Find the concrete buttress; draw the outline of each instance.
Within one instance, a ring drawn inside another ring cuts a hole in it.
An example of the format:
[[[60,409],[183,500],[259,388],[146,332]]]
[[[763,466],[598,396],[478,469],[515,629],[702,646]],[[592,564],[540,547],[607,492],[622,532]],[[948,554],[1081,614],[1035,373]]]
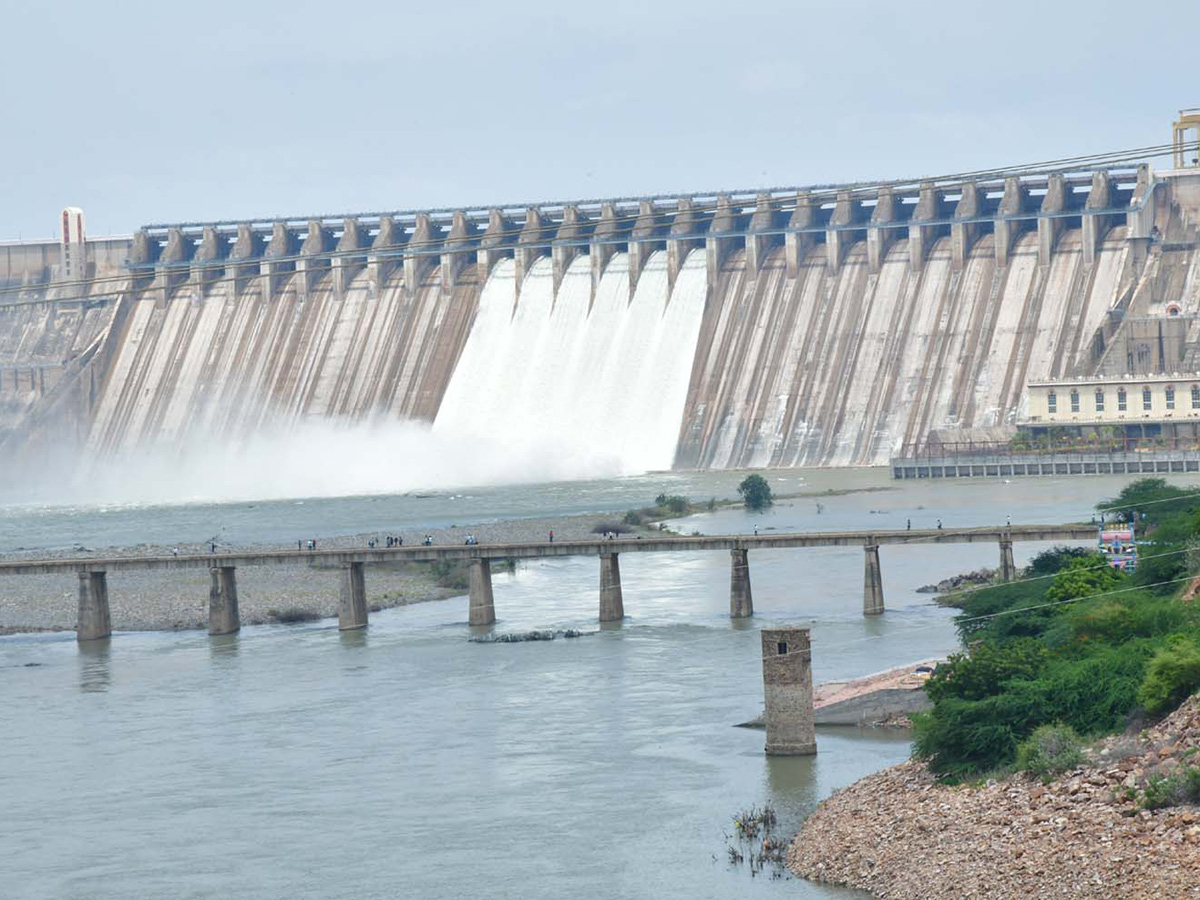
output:
[[[209,598],[209,620],[208,631],[210,635],[220,635],[234,633],[240,630],[240,622],[235,571],[235,566],[211,567],[211,584]]]
[[[1085,211],[1081,221],[1083,256],[1083,263],[1090,265],[1095,263],[1098,250],[1102,242],[1104,235],[1111,223],[1111,218],[1097,211],[1107,211],[1112,205],[1111,188],[1108,173],[1100,171],[1093,174],[1092,186],[1085,204]]]
[[[1040,208],[1040,215],[1037,221],[1038,239],[1039,265],[1048,266],[1058,237],[1065,228],[1065,219],[1057,215],[1066,209],[1067,201],[1065,180],[1061,174],[1055,173],[1048,176],[1048,187]]]
[[[862,204],[850,191],[841,191],[837,194],[835,206],[826,231],[827,267],[830,273],[837,273],[844,258],[846,251],[856,238],[857,233],[848,229],[860,220]]]
[[[79,577],[77,641],[85,641],[106,638],[111,635],[111,623],[106,578],[106,571],[80,571]]]
[[[798,277],[800,262],[811,247],[815,246],[817,236],[810,230],[816,226],[817,218],[811,195],[803,191],[797,195],[795,208],[788,223],[788,230],[785,237],[786,276],[791,279]]]
[[[1003,268],[1008,264],[1010,252],[1018,235],[1024,226],[1019,216],[1025,211],[1028,203],[1028,191],[1018,177],[1011,176],[1006,179],[1003,195],[994,224],[994,245],[996,265]]]
[[[864,547],[865,557],[863,614],[867,616],[880,614],[884,612],[884,600],[878,544],[874,543],[873,538]]]
[[[889,187],[882,187],[879,192],[877,201],[870,220],[872,227],[868,229],[867,236],[868,261],[869,271],[873,273],[879,272],[890,245],[895,238],[897,233],[895,228],[882,227],[895,221],[896,215],[894,191]]]
[[[600,558],[600,581],[599,622],[619,621],[624,618],[622,590],[618,557],[618,553],[601,553]]]
[[[731,618],[745,618],[753,615],[753,606],[750,573],[748,563],[748,551],[744,549],[732,549],[731,554],[731,573],[730,614]]]
[[[350,630],[366,627],[368,620],[365,593],[364,562],[351,562],[341,565],[343,573],[339,609],[339,630]]]
[[[493,592],[489,559],[471,559],[469,566],[469,624],[473,626],[484,626],[494,624],[495,618]]]

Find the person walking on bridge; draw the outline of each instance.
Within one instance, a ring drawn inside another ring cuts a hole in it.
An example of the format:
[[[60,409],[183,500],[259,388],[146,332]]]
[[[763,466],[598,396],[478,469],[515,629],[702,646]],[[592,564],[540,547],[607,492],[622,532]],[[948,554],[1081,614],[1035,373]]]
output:
[[[554,540],[554,534],[553,529],[549,529],[549,542],[553,542]]]

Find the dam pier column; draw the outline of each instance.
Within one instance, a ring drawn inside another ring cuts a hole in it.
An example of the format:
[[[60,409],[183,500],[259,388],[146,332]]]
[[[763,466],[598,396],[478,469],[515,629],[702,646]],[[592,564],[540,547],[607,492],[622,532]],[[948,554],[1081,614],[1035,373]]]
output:
[[[600,553],[600,584],[599,619],[601,623],[620,620],[624,618],[622,590],[618,557],[618,553]]]
[[[495,620],[494,601],[489,559],[471,559],[469,570],[469,625],[474,626],[484,626],[494,624]]]
[[[873,537],[868,537],[868,543],[864,545],[865,561],[863,612],[864,616],[878,615],[885,611],[878,543],[874,542]]]
[[[111,622],[105,571],[79,571],[79,578],[77,632],[77,641],[85,641],[107,638],[111,635]]]
[[[1016,570],[1013,552],[1013,543],[1011,538],[1002,538],[999,543],[1000,551],[1000,561],[999,574],[1001,582],[1010,582],[1016,579]]]
[[[240,630],[240,622],[235,572],[235,567],[228,566],[210,568],[211,582],[209,598],[209,617],[208,634],[213,635],[221,635],[234,633]]]
[[[731,618],[745,618],[753,615],[753,606],[750,575],[748,564],[748,551],[744,549],[732,549],[731,554],[731,575],[730,614]]]
[[[343,573],[338,617],[340,630],[350,630],[364,628],[368,622],[365,591],[364,562],[351,562],[343,564],[342,569]]]

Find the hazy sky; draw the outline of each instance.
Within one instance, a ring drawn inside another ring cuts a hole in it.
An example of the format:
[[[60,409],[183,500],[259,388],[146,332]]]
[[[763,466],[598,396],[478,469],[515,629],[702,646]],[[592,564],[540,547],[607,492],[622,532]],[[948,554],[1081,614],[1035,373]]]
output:
[[[91,234],[126,232],[151,222],[463,205],[915,176],[1167,142],[1178,107],[1200,104],[1195,55],[1199,3],[1019,2],[652,2],[375,2],[102,2],[1,0],[4,137],[0,142],[0,239],[50,237],[62,205],[83,206]]]

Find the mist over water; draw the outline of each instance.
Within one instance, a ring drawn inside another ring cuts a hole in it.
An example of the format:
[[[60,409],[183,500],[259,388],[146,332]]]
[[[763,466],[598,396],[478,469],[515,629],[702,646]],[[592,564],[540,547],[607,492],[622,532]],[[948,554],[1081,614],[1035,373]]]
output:
[[[524,440],[459,427],[434,429],[427,423],[387,420],[353,423],[313,419],[293,425],[269,426],[244,439],[198,439],[181,448],[163,444],[106,458],[83,458],[66,451],[48,463],[45,458],[4,479],[0,502],[85,505],[190,503],[382,494],[615,476],[634,473],[614,452],[553,428],[530,429]]]
[[[615,477],[672,467],[706,298],[704,254],[692,252],[671,286],[663,251],[648,258],[631,293],[628,255],[615,254],[594,290],[589,261],[583,256],[571,264],[556,292],[549,258],[536,261],[517,299],[513,261],[499,263],[483,291],[478,315],[433,425],[385,413],[365,421],[319,416],[295,419],[285,413],[258,421],[240,438],[211,424],[238,419],[237,401],[224,400],[221,410],[179,433],[168,430],[159,442],[120,445],[117,451],[76,455],[65,449],[50,462],[43,455],[1,485],[0,502],[86,505],[191,503],[381,494]]]

